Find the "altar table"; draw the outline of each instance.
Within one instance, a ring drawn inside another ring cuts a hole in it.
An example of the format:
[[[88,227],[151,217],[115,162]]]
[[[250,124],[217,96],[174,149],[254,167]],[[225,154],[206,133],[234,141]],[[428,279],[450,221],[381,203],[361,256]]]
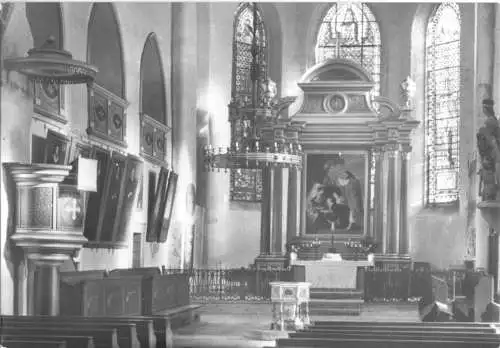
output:
[[[343,260],[333,260],[324,259],[320,260],[295,260],[292,265],[305,266],[305,281],[311,284],[310,288],[331,288],[356,289],[357,271],[357,267],[364,267],[373,266],[373,260],[361,260],[357,261]]]

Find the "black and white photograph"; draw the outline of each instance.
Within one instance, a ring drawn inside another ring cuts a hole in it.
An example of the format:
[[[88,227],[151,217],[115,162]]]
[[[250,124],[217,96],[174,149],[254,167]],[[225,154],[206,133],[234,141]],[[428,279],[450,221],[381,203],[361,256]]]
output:
[[[500,3],[465,0],[461,2],[385,1],[206,0],[38,1],[0,1],[0,164],[0,348],[257,348],[431,348],[500,347],[500,40]]]

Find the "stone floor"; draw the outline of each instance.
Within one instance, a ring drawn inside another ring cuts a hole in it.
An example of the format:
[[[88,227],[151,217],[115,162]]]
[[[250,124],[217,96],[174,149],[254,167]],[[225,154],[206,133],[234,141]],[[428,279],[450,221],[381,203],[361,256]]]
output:
[[[275,340],[269,340],[268,334],[270,326],[271,304],[207,304],[200,310],[201,322],[177,330],[174,334],[174,347],[179,348],[226,347],[239,348],[273,346]],[[404,304],[390,303],[388,304],[364,304],[361,316],[346,316],[314,317],[313,320],[363,321],[418,321],[417,304]]]

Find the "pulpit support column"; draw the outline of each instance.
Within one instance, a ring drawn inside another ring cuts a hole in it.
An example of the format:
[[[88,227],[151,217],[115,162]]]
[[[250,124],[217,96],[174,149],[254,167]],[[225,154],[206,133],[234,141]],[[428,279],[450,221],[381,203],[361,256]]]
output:
[[[42,315],[55,316],[59,315],[59,264],[52,264],[39,264],[35,273],[35,295],[36,293],[35,302],[35,315]]]

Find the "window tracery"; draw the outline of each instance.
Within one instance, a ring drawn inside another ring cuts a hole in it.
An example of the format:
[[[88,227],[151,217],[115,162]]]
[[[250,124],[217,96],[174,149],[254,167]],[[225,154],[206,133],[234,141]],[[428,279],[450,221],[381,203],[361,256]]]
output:
[[[460,36],[461,26],[459,6],[455,3],[443,3],[436,8],[428,23],[426,38],[426,101],[425,124],[425,140],[426,176],[425,184],[426,200],[428,204],[450,203],[458,200],[459,143],[460,93]]]
[[[235,17],[233,33],[233,58],[232,81],[232,98],[242,97],[240,96],[251,98],[252,94],[252,81],[251,76],[252,60],[253,22],[253,7],[247,3],[242,3],[237,10]],[[238,201],[260,202],[262,198],[262,174],[261,170],[231,170],[231,200]],[[257,28],[256,32],[259,49],[258,57],[261,69],[259,77],[264,78],[267,76],[267,39],[264,24],[260,10],[257,8]]]
[[[375,83],[373,94],[380,95],[380,54],[381,46],[379,26],[372,12],[366,4],[358,3],[335,3],[329,9],[323,19],[318,31],[315,54],[316,64],[332,58],[343,58],[352,60],[364,67],[372,76]]]

